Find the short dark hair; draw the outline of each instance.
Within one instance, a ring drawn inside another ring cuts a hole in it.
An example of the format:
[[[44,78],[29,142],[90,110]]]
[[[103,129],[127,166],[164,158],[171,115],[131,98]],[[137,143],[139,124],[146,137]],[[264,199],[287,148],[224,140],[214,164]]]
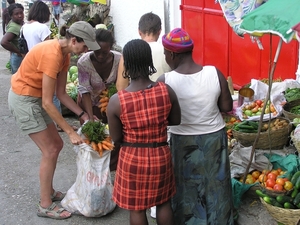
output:
[[[49,21],[50,19],[50,13],[51,15],[49,8],[44,2],[40,1],[35,1],[29,10],[28,17],[28,21],[33,20],[37,21],[41,23],[45,23]]]
[[[156,35],[161,29],[161,20],[159,16],[151,12],[144,14],[140,19],[139,21],[138,28],[142,33],[147,34],[152,34]]]
[[[96,40],[98,43],[101,42],[105,42],[110,43],[110,44],[112,47],[115,42],[115,40],[111,31],[104,29],[103,29],[99,28],[101,29],[96,29]]]
[[[124,67],[125,68],[123,76],[126,78],[130,78],[133,80],[143,77],[147,77],[152,74],[157,72],[153,64],[152,58],[152,54],[151,49],[149,45],[146,41],[139,39],[135,39],[130,41],[125,45],[123,49]]]
[[[15,0],[8,0],[6,1],[10,4],[8,5],[15,3]]]
[[[15,4],[11,4],[8,8],[8,12],[10,17],[12,17],[13,11],[14,9],[19,8],[23,10],[24,12],[24,8],[23,5],[18,3],[13,3]]]

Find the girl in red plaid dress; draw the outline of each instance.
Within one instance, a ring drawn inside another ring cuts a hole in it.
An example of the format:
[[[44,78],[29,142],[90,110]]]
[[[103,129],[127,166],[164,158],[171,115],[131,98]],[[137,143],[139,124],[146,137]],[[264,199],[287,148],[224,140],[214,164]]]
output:
[[[120,91],[110,99],[107,111],[110,135],[115,143],[121,143],[114,187],[113,198],[119,207],[130,210],[130,225],[148,225],[146,210],[153,206],[157,206],[157,215],[156,219],[158,225],[174,225],[173,215],[170,203],[170,199],[175,193],[175,182],[174,178],[171,154],[167,141],[167,126],[177,125],[180,124],[181,116],[180,108],[176,94],[169,86],[161,82],[152,82],[148,76],[156,72],[152,61],[151,48],[147,42],[138,39],[128,42],[124,47],[123,52],[125,72],[123,77],[131,79],[130,85],[124,90]]]

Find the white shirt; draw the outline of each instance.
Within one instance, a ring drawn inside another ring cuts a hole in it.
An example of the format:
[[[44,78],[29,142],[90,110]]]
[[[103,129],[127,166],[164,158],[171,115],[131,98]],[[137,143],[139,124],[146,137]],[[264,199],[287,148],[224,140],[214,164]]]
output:
[[[204,66],[202,70],[194,74],[187,75],[178,73],[174,71],[165,74],[165,83],[169,85],[176,92],[181,109],[181,124],[177,126],[170,126],[170,132],[175,134],[184,135],[200,135],[215,132],[225,127],[225,123],[219,110],[217,102],[221,92],[220,84],[215,66]]]
[[[162,44],[157,42],[148,42],[151,48],[153,64],[157,71],[154,75],[153,73],[151,76],[148,77],[153,81],[156,81],[158,77],[167,72],[171,71],[171,70],[169,66],[166,62],[165,60],[164,49]]]
[[[25,39],[26,39],[29,51],[33,46],[45,40],[51,33],[51,32],[47,25],[45,24],[40,23],[36,21],[35,21],[31,23],[25,23],[23,26],[23,34]]]

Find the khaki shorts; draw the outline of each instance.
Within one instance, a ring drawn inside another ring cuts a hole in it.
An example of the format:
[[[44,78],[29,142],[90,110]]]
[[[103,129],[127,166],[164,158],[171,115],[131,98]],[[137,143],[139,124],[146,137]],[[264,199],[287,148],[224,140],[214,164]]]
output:
[[[48,124],[52,123],[54,121],[50,117],[42,107],[42,98],[28,96],[16,95],[10,88],[8,99],[9,108],[21,130],[22,134],[27,135],[45,130]]]

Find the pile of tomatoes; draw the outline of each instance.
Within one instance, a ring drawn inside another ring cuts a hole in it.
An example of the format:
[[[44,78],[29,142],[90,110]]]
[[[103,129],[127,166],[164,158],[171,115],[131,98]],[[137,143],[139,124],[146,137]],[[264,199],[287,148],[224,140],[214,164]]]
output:
[[[261,171],[255,170],[248,174],[245,181],[246,184],[252,184],[258,182],[264,187],[267,189],[277,191],[288,191],[292,189],[293,189],[293,183],[288,179],[290,178],[282,177],[286,172],[281,170],[283,169],[279,168],[277,169],[269,170],[265,170]],[[240,181],[243,182],[243,178],[240,178]]]

